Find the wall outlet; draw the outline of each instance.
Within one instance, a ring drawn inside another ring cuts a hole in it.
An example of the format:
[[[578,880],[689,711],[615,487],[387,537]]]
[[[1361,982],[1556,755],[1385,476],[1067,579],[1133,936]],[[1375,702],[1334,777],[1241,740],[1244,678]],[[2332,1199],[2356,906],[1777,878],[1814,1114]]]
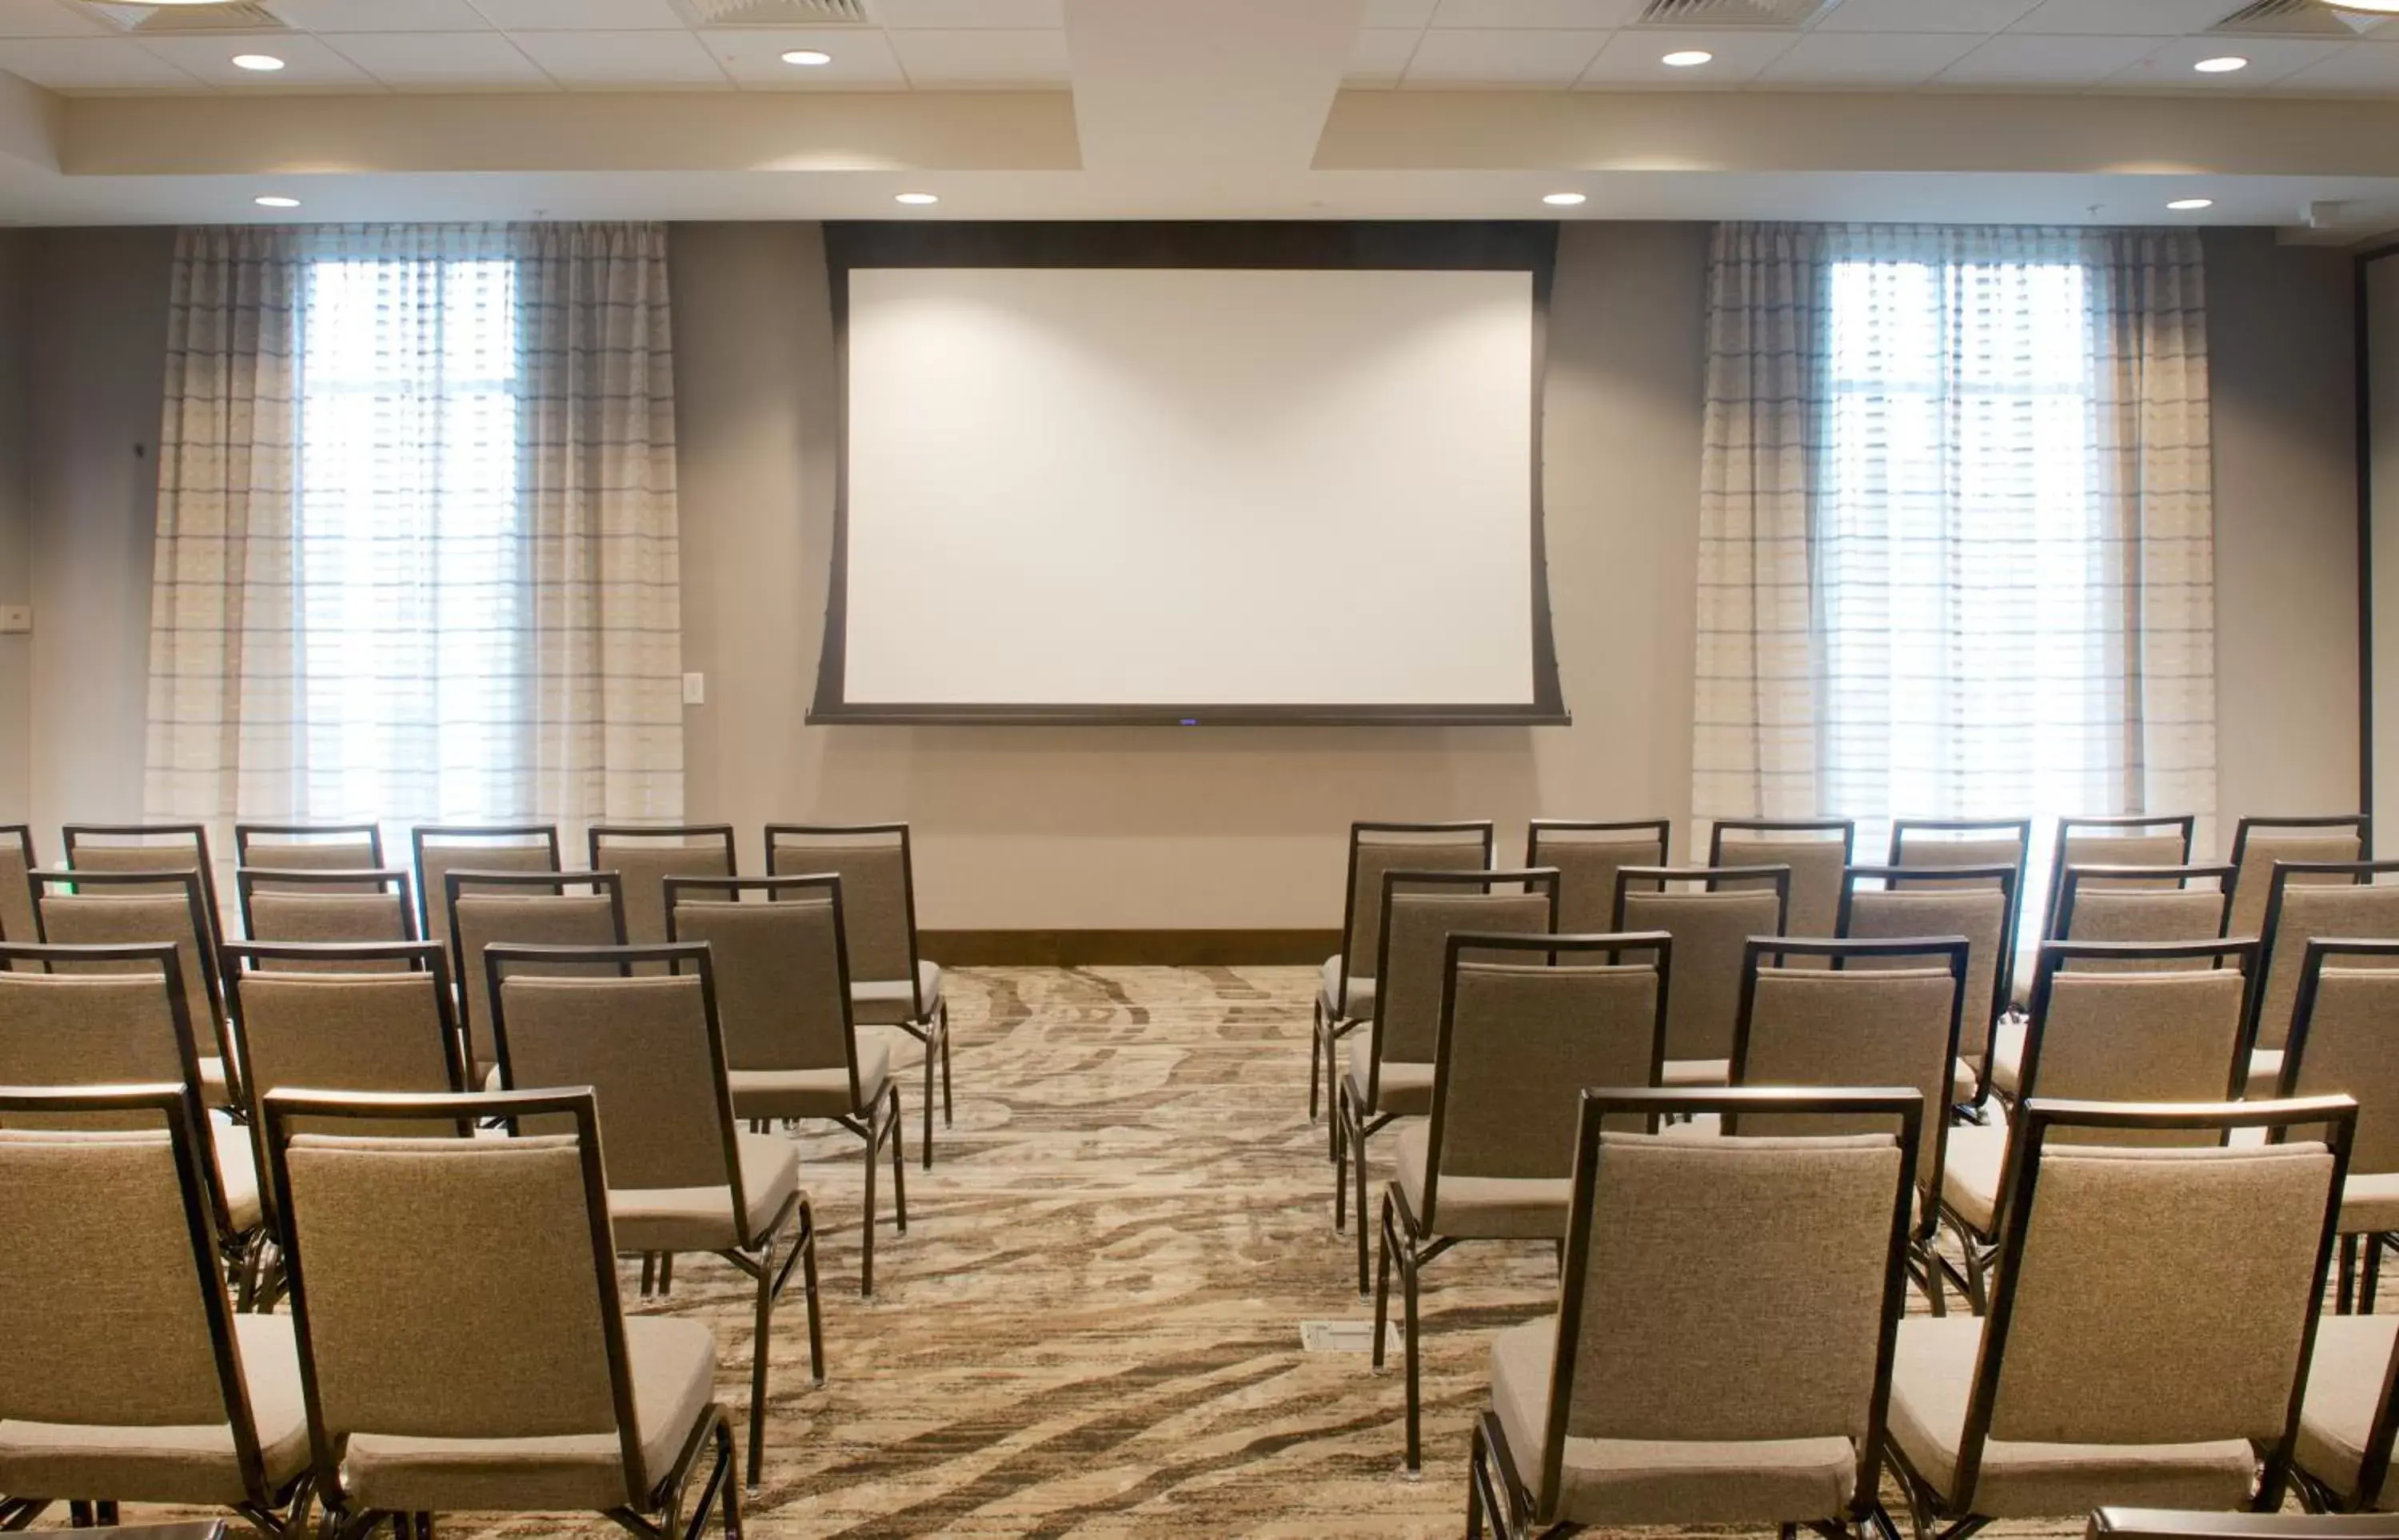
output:
[[[33,627],[33,613],[30,604],[0,604],[0,634],[19,634],[31,632]]]
[[[683,675],[683,703],[688,706],[698,706],[705,703],[705,675],[699,672],[687,672]]]

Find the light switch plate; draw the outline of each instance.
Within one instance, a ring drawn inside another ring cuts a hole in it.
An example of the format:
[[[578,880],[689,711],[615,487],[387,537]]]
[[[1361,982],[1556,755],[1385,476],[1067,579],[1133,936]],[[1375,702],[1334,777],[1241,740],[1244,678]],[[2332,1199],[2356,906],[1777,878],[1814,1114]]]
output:
[[[32,607],[28,604],[0,604],[0,634],[16,634],[31,632],[33,624]]]
[[[705,675],[699,672],[685,672],[683,676],[683,704],[694,706],[705,704]]]

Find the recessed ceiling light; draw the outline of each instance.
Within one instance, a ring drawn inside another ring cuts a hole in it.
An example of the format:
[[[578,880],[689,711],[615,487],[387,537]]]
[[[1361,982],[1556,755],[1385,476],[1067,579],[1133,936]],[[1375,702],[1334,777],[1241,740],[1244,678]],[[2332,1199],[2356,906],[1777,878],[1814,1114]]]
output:
[[[786,51],[779,55],[781,61],[795,66],[810,67],[826,65],[832,63],[832,54],[821,50],[802,48]]]
[[[1578,192],[1558,192],[1545,195],[1542,199],[1545,204],[1564,207],[1579,205],[1587,201],[1587,195]]]
[[[2194,211],[2213,208],[2215,199],[2203,197],[2190,197],[2172,200],[2165,206],[2172,211]]]
[[[295,197],[278,195],[261,195],[253,198],[253,203],[260,207],[274,209],[289,209],[300,207],[300,200]]]
[[[285,61],[278,57],[264,54],[245,53],[233,56],[230,61],[237,67],[247,71],[264,72],[280,71],[286,67]]]
[[[1703,65],[1712,61],[1715,57],[1711,51],[1697,49],[1673,51],[1661,57],[1661,62],[1668,66],[1677,68],[1689,68]]]
[[[918,206],[933,205],[939,202],[939,196],[927,192],[902,192],[895,195],[895,201],[904,205]]]
[[[2250,61],[2246,58],[2239,56],[2220,56],[2201,61],[2192,65],[2196,72],[2209,74],[2226,74],[2239,71],[2247,67]]]

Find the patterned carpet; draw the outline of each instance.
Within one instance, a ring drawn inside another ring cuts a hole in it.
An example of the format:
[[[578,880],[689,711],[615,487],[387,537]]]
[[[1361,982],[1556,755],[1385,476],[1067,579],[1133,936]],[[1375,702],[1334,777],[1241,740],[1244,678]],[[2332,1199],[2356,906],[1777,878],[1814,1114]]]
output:
[[[901,1055],[908,1117],[910,1234],[878,1237],[876,1300],[858,1299],[860,1145],[845,1134],[806,1138],[804,1170],[821,1224],[829,1386],[808,1389],[804,1315],[796,1289],[779,1316],[765,1483],[746,1506],[749,1531],[766,1537],[1042,1536],[1451,1536],[1462,1533],[1468,1429],[1484,1397],[1488,1333],[1547,1309],[1554,1278],[1547,1246],[1477,1245],[1445,1256],[1427,1270],[1425,1477],[1399,1479],[1403,1393],[1399,1375],[1371,1376],[1363,1355],[1302,1352],[1301,1321],[1367,1317],[1353,1290],[1350,1242],[1332,1233],[1324,1132],[1305,1120],[1309,969],[968,970],[951,975],[957,1122],[938,1136],[936,1169],[921,1170],[915,1046]],[[664,1309],[711,1319],[722,1343],[722,1397],[739,1423],[746,1408],[750,1284],[715,1259],[683,1258]],[[442,1534],[521,1537],[619,1534],[596,1519],[445,1517]],[[2080,1523],[2003,1526],[1997,1534],[2080,1534]]]

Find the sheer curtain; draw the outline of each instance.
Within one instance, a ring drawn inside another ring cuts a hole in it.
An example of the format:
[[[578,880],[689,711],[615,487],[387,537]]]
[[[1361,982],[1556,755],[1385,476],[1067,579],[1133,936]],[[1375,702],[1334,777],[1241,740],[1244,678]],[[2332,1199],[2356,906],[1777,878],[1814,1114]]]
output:
[[[682,798],[671,349],[661,230],[653,225],[372,227],[183,232],[177,247],[154,601],[148,801],[154,817],[424,821],[589,820],[679,816]]]
[[[1892,816],[2009,817],[2135,812],[2213,814],[2215,775],[2211,474],[2202,260],[2195,236],[2174,231],[1726,225],[1717,232],[1712,263],[1707,431],[1701,528],[1695,811],[1705,817],[1837,815],[1861,819],[1860,849],[1877,855]]]

